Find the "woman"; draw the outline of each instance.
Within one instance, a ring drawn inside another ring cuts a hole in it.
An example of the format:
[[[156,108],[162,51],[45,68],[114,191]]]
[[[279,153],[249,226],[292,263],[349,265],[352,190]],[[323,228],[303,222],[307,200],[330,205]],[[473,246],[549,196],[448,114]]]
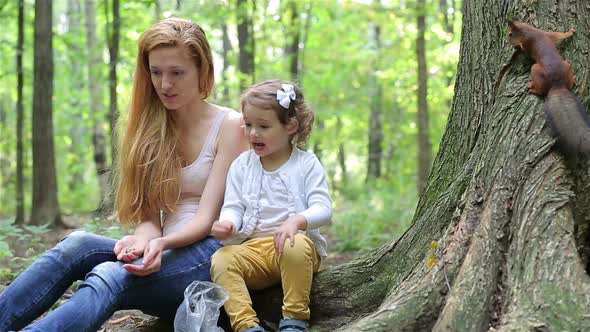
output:
[[[143,33],[138,41],[138,57],[127,127],[120,145],[115,206],[120,223],[136,225],[134,234],[118,240],[84,232],[72,233],[25,270],[0,296],[0,331],[20,329],[40,331],[95,331],[117,310],[138,309],[148,314],[171,320],[183,298],[183,291],[193,280],[210,280],[210,257],[222,245],[209,235],[212,223],[217,217],[222,204],[227,172],[231,162],[248,147],[241,128],[241,117],[237,112],[211,104],[206,101],[212,90],[214,78],[211,50],[204,32],[196,23],[180,19],[164,19]],[[84,280],[72,297],[64,304],[37,321],[33,321],[47,310],[77,280]],[[164,217],[160,222],[160,211],[164,211]]]

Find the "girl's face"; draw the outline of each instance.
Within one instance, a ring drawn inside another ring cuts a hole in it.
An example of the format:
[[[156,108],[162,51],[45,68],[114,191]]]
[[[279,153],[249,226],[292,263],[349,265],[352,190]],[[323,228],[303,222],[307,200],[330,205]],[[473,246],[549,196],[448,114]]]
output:
[[[187,49],[181,46],[173,47],[160,47],[153,50],[149,53],[148,57],[152,83],[160,99],[165,107],[170,110],[177,110],[183,108],[200,99],[199,82],[197,67]]]
[[[279,120],[274,110],[262,109],[245,104],[243,109],[244,129],[250,144],[255,153],[260,157],[265,167],[271,163],[277,166],[288,159],[291,153],[291,145],[290,143],[291,137],[297,130],[297,120],[291,120],[287,125],[283,125]]]

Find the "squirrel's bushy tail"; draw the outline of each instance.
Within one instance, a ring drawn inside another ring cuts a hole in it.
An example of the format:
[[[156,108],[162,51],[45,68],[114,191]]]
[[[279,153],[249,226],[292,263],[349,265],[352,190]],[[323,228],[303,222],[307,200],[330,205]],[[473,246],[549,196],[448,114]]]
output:
[[[548,124],[557,140],[558,147],[566,156],[590,155],[590,121],[588,116],[582,103],[572,92],[565,88],[556,88],[550,90],[545,98],[544,105],[544,111]]]

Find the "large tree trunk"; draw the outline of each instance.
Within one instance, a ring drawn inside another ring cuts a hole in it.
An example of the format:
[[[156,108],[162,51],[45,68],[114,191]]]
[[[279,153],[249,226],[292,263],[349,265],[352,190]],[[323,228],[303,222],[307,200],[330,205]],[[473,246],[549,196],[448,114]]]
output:
[[[34,77],[33,122],[32,126],[33,134],[33,196],[31,218],[30,223],[37,225],[48,223],[55,226],[63,226],[61,219],[57,193],[57,182],[54,150],[52,109],[53,85],[53,71],[52,26],[52,1],[35,0]]]
[[[585,243],[590,200],[588,162],[568,163],[554,147],[554,141],[548,133],[542,109],[543,99],[528,93],[526,87],[532,61],[521,53],[513,57],[514,51],[505,40],[508,18],[516,16],[543,28],[566,30],[573,27],[579,32],[562,47],[565,57],[572,60],[580,85],[574,90],[587,103],[590,92],[584,73],[589,70],[587,56],[590,46],[590,8],[584,1],[564,0],[549,0],[541,2],[464,0],[464,20],[456,92],[447,127],[427,185],[420,199],[412,226],[399,238],[350,263],[320,272],[314,280],[311,307],[313,325],[326,331],[487,331],[491,327],[500,331],[590,331],[590,280],[585,270],[585,252],[581,256],[577,247],[587,248]],[[280,310],[280,290],[276,288],[255,294],[260,314],[276,319]],[[437,261],[426,259],[432,250]],[[431,249],[431,241],[437,241],[438,249]],[[436,264],[429,269],[428,262]]]

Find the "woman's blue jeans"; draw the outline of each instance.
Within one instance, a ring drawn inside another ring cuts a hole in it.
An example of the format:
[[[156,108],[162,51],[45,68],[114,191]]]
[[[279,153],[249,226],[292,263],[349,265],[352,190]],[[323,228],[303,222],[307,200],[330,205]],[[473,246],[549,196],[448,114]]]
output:
[[[0,331],[20,330],[49,332],[54,331],[96,331],[116,310],[137,309],[154,316],[173,321],[177,309],[183,300],[185,288],[193,281],[198,280],[210,281],[210,256],[221,246],[221,242],[209,237],[187,247],[163,251],[161,270],[144,277],[139,277],[131,274],[122,268],[123,263],[116,260],[113,250],[116,240],[86,232],[77,231],[69,235],[20,274],[0,296]],[[31,324],[34,320],[50,308],[76,280],[84,280],[71,298],[62,305],[44,317]]]

